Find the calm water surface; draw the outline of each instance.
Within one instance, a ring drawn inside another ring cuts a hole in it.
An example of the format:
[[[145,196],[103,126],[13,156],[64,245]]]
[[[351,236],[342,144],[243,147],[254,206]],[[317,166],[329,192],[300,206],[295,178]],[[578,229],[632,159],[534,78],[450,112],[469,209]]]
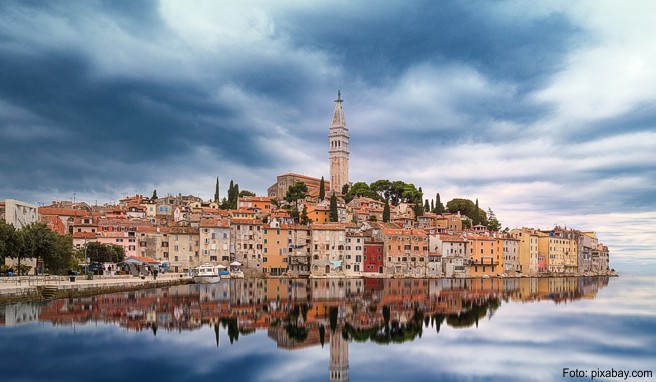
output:
[[[653,289],[653,274],[636,272],[617,278],[587,278],[472,280],[226,280],[214,285],[193,285],[37,303],[0,306],[0,380],[5,381],[333,381],[462,381],[570,381],[578,378],[563,377],[563,368],[584,370],[588,381],[593,370],[656,371],[656,296]],[[626,380],[656,380],[656,378],[630,378]]]

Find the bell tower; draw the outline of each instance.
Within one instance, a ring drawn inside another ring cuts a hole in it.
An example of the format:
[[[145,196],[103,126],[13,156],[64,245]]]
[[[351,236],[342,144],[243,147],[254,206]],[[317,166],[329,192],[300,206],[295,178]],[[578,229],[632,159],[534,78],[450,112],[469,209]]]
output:
[[[349,153],[348,149],[349,139],[348,129],[346,126],[342,104],[341,91],[338,90],[338,96],[335,102],[335,107],[332,122],[329,131],[329,148],[330,170],[330,191],[334,193],[341,193],[343,186],[348,183],[348,167]]]

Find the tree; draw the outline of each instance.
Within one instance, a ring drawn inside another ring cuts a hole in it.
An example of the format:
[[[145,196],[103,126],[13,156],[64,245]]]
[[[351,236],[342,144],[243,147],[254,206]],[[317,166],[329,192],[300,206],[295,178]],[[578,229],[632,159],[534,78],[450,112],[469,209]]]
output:
[[[71,235],[59,235],[55,233],[56,240],[55,245],[55,251],[49,256],[44,256],[43,261],[44,267],[52,274],[65,274],[70,269],[76,269],[78,266],[77,261],[74,256],[73,240]]]
[[[123,247],[119,245],[115,245],[105,244],[97,242],[91,242],[86,244],[86,255],[92,263],[99,263],[112,262],[117,263],[123,261],[125,257],[125,251]]]
[[[292,207],[289,211],[290,216],[293,218],[294,222],[298,223],[300,218],[300,214],[298,208],[294,207]]]
[[[348,192],[350,188],[349,184],[344,184],[341,191],[342,195],[346,195]]]
[[[19,235],[17,231],[13,225],[6,223],[4,219],[0,219],[0,262],[4,264],[5,258],[14,258],[16,253],[20,250],[20,240]]]
[[[155,190],[154,188],[153,193],[151,197],[151,200],[157,200],[158,198],[156,188]]]
[[[370,184],[370,189],[374,192],[378,194],[378,200],[384,200],[389,201],[391,194],[391,181],[384,179],[386,180],[378,180]]]
[[[237,207],[237,202],[239,195],[239,188],[238,184],[235,184],[231,179],[228,191],[228,193],[227,204],[229,209],[236,209]]]
[[[383,214],[382,218],[383,222],[389,222],[390,220],[390,206],[388,201],[386,201],[384,207]]]
[[[325,198],[325,183],[323,175],[320,182],[319,193],[319,201],[323,201]]]
[[[41,222],[34,222],[22,228],[19,232],[21,242],[18,260],[18,267],[20,268],[21,259],[34,258],[38,266],[40,264],[39,259],[55,256],[57,237],[57,233],[49,229],[45,223]],[[43,265],[41,269],[36,269],[34,273],[43,272]]]
[[[431,199],[430,203],[430,207],[429,211],[431,212],[435,212],[434,199]]]
[[[353,198],[358,197],[366,197],[375,199],[379,199],[379,195],[371,190],[369,185],[364,182],[355,182],[350,188],[345,196],[345,202],[347,199],[349,203]]]
[[[216,180],[214,197],[213,201],[216,203],[219,203],[219,178],[217,175]]]
[[[111,246],[111,255],[110,262],[117,263],[123,262],[125,258],[125,248],[121,246],[115,244]]]
[[[474,225],[479,224],[481,219],[480,218],[481,215],[480,215],[478,198],[477,198],[475,203],[475,207],[473,221],[474,219]]]
[[[429,206],[429,201],[430,200],[426,199],[424,205],[424,211],[431,211],[430,204]]]
[[[247,190],[243,190],[241,191],[240,191],[238,196],[241,197],[245,197],[249,196],[253,197],[257,195],[253,192]]]
[[[303,199],[307,196],[308,190],[307,185],[303,182],[297,182],[290,186],[289,186],[286,194],[284,199],[289,203],[294,203],[296,208],[298,209],[298,200]]]
[[[487,219],[487,226],[490,231],[499,231],[501,227],[501,223],[499,222],[491,208],[488,208]]]
[[[466,199],[457,198],[453,199],[447,203],[447,207],[450,212],[453,213],[460,211],[460,213],[465,215],[471,219],[474,225],[481,223],[486,225],[486,221],[481,219],[480,218],[482,216],[484,220],[485,211],[479,209],[477,213],[475,203],[470,200]],[[475,216],[479,216],[478,220],[476,220]]]
[[[310,220],[307,213],[307,207],[304,207],[301,213],[300,218],[300,224],[302,225],[306,225],[310,224]]]
[[[445,208],[441,201],[439,192],[438,194],[437,192],[435,202],[435,207],[434,212],[440,214],[444,213],[445,212]],[[456,211],[451,211],[454,212]]]
[[[333,193],[330,198],[330,203],[329,207],[330,213],[330,221],[333,222],[338,222],[339,219],[338,214],[337,199],[335,194]]]

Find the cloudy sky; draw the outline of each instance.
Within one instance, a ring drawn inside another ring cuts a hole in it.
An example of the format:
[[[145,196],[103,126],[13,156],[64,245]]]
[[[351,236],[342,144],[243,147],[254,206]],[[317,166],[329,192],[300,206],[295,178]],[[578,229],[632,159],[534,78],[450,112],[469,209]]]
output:
[[[602,240],[636,253],[653,251],[656,240],[648,235],[627,237],[639,231],[656,232],[656,51],[653,1],[522,2],[518,1],[238,1],[231,5],[210,1],[4,1],[0,3],[0,197],[36,202],[76,199],[104,203],[135,193],[194,194],[209,199],[213,194],[215,176],[220,176],[224,196],[230,179],[261,195],[279,174],[290,171],[318,177],[329,175],[327,136],[338,88],[342,91],[346,120],[351,133],[350,180],[371,182],[378,179],[403,180],[421,186],[430,199],[438,192],[444,202],[456,197],[478,198],[482,208],[492,207],[504,226],[531,226],[545,228],[558,224],[600,231]]]

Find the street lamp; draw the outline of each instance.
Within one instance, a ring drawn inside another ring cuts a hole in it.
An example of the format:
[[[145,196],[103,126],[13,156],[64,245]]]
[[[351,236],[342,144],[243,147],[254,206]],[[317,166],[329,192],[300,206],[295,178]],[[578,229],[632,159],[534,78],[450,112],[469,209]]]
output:
[[[84,250],[85,266],[86,274],[88,278],[89,272],[89,260],[87,256],[87,238],[85,234],[84,241]]]

